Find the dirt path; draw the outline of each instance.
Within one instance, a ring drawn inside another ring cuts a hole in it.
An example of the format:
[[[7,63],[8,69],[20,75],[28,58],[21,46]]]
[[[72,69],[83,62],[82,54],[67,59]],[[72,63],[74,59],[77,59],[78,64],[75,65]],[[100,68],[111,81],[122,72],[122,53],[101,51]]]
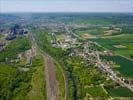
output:
[[[47,55],[44,56],[45,62],[45,69],[46,79],[46,83],[47,97],[48,100],[58,100],[58,87],[56,78],[56,74],[55,74],[53,61],[51,57]]]

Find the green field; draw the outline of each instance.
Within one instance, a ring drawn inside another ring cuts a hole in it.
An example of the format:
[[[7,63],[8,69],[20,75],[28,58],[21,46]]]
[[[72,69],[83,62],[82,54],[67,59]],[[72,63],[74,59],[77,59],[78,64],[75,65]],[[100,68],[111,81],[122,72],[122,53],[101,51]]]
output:
[[[121,66],[119,67],[114,68],[119,71],[122,75],[122,76],[129,77],[133,77],[133,61],[127,59],[120,56],[104,56],[103,58],[109,61],[112,61],[119,65]]]
[[[116,97],[133,97],[133,92],[132,92],[128,89],[123,87],[120,87],[116,88],[106,88],[106,89],[111,96]]]
[[[90,39],[90,40],[98,43],[104,47],[115,52],[116,53],[120,54],[127,57],[133,58],[133,51],[132,53],[133,49],[133,35],[131,34],[126,34],[128,35],[123,35],[108,37],[104,38]],[[117,48],[113,46],[115,45],[122,45],[126,47],[124,48]]]
[[[100,97],[98,96],[103,97],[108,97],[108,95],[103,89],[101,86],[95,86],[97,87],[92,87],[86,88],[86,93],[90,94],[92,97]]]
[[[82,28],[78,29],[74,29],[73,32],[79,35],[85,34],[89,34],[98,36],[102,34],[103,34],[103,32],[104,30],[100,28]]]
[[[101,17],[102,18],[99,17],[98,19],[97,15],[94,14],[94,16],[89,16],[89,13],[87,17],[85,16],[87,15],[86,13],[84,18],[83,15],[79,14],[79,16],[77,17],[73,17],[69,19],[63,19],[62,21],[69,24],[70,23],[81,24],[82,23],[88,25],[109,25],[113,23],[112,19],[105,19]],[[78,15],[78,14],[77,13],[77,15]]]

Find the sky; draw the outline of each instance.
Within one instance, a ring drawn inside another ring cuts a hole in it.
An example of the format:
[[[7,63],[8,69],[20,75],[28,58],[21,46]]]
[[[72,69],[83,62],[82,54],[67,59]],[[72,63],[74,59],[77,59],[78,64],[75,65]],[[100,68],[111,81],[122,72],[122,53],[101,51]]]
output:
[[[0,0],[0,12],[32,12],[133,12],[133,0]]]

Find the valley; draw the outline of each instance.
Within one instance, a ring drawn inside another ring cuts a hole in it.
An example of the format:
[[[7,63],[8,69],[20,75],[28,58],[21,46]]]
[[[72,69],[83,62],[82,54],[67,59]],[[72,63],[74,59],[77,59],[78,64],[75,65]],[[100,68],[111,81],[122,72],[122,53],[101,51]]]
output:
[[[0,32],[0,97],[1,100],[16,100],[20,99],[25,100],[88,100],[92,99],[101,100],[109,100],[107,99],[116,100],[116,99],[121,100],[121,98],[125,100],[129,100],[133,98],[133,31],[132,29],[133,25],[133,14],[117,14],[109,13],[105,14],[93,13],[70,13],[72,14],[64,13],[65,14],[59,13],[56,14],[52,13],[39,13],[41,14],[32,13],[30,14],[4,14],[0,15],[0,18],[4,20],[1,21]]]

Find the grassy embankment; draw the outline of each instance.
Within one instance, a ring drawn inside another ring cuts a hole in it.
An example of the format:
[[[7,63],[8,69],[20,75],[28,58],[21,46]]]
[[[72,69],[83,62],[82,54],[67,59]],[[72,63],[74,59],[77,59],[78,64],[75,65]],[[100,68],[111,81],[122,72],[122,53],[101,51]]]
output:
[[[64,80],[65,76],[62,74],[64,74],[61,68],[61,67],[58,62],[55,61],[54,64],[55,71],[58,83],[59,91],[59,95],[58,93],[59,97],[59,100],[64,100],[65,94],[65,78]]]
[[[118,54],[131,58],[133,58],[133,52],[132,54],[133,48],[133,35],[131,34],[124,34],[126,35],[121,35],[114,37],[99,38],[95,39],[89,39],[91,40],[98,43],[104,47],[115,52],[117,54]],[[120,45],[124,46],[122,47],[118,48],[120,47],[116,47],[114,46],[119,46]]]
[[[46,87],[45,76],[44,65],[44,61],[42,56],[40,55],[38,56],[36,56],[33,60],[33,66],[35,66],[35,71],[32,76],[31,83],[31,87],[32,87],[30,91],[27,96],[28,96],[29,100],[46,100]]]

